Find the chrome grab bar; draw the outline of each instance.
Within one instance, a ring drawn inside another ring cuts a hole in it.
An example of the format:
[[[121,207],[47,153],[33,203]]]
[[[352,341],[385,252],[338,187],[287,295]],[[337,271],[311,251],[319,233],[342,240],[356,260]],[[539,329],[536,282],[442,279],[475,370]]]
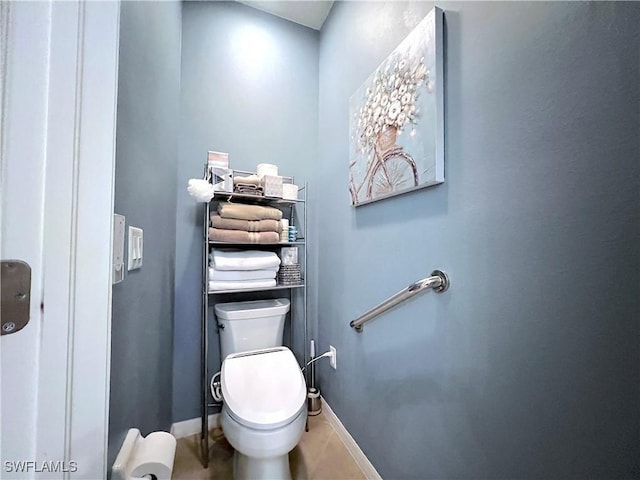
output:
[[[350,326],[362,333],[364,324],[386,311],[409,298],[429,288],[433,289],[436,293],[441,293],[446,291],[450,285],[449,277],[446,273],[440,270],[434,270],[429,277],[414,282],[404,289],[390,297],[350,322]]]

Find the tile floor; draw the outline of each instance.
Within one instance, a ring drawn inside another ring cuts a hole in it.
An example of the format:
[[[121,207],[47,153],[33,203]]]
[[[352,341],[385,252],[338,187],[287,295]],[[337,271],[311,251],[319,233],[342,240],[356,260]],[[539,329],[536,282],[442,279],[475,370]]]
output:
[[[299,445],[289,454],[293,480],[366,480],[365,476],[333,428],[322,414],[309,417],[309,431],[304,433]],[[220,429],[213,429],[210,434],[210,461],[208,469],[203,469],[199,458],[199,434],[178,440],[173,476],[173,480],[203,480],[207,479],[232,480],[232,468],[233,450],[224,437]]]

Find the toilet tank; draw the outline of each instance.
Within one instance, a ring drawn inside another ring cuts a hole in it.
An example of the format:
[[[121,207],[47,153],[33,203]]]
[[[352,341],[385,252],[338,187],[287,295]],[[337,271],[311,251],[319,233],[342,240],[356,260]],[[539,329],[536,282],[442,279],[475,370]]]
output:
[[[221,350],[221,361],[229,354],[252,350],[275,347],[283,345],[283,332],[286,315],[290,307],[290,301],[284,297],[279,299],[225,303],[215,304],[215,313],[219,327],[219,334]]]

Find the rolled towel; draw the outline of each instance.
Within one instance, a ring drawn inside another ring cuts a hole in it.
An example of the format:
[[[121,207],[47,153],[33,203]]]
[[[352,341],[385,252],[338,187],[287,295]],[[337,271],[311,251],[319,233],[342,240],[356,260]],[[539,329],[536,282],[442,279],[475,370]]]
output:
[[[213,228],[209,228],[209,240],[211,241],[248,244],[275,244],[280,242],[280,236],[276,231],[268,232],[250,232],[238,230],[232,230]]]
[[[239,230],[251,232],[255,232],[274,231],[280,233],[282,229],[282,225],[280,221],[267,219],[268,220],[243,220],[231,218],[223,218],[213,213],[210,218],[212,227],[221,229],[234,230]]]
[[[209,267],[208,272],[208,281],[233,281],[256,280],[262,280],[275,279],[277,271],[277,266],[272,269],[252,270],[246,270],[242,271],[234,270],[216,270],[215,268]]]
[[[234,185],[237,184],[242,184],[246,185],[248,184],[256,186],[260,186],[261,182],[261,179],[256,175],[250,175],[248,176],[234,176],[233,181]]]
[[[259,220],[270,219],[279,221],[282,217],[282,211],[276,208],[257,205],[238,204],[234,203],[222,202],[218,206],[218,212],[221,217],[226,218],[231,218],[245,220]]]
[[[268,280],[257,280],[249,281],[251,280],[241,281],[209,281],[208,284],[209,291],[232,290],[246,289],[267,288],[272,287],[276,285],[276,279],[270,279]]]
[[[212,262],[211,265],[217,270],[258,270],[278,268],[280,264],[280,258],[273,252],[254,250],[231,250],[213,249],[210,258]]]

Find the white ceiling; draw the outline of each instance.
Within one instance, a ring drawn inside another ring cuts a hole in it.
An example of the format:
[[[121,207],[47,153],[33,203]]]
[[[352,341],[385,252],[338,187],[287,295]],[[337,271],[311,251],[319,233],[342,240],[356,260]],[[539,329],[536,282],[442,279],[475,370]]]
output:
[[[280,0],[266,1],[238,0],[239,2],[249,6],[308,27],[316,30],[320,30],[334,2],[322,0],[290,0],[278,1]]]

